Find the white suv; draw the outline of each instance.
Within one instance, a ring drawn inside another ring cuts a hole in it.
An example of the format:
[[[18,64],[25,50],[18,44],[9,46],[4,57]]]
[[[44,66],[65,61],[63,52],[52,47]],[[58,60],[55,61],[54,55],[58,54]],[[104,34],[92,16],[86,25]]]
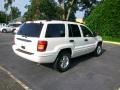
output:
[[[93,52],[97,56],[101,55],[102,51],[102,39],[101,37],[94,34],[89,28],[82,24],[73,22],[65,21],[58,21],[52,20],[54,21],[28,21],[21,26],[19,30],[15,36],[15,43],[12,48],[16,54],[28,60],[39,63],[53,63],[55,69],[63,72],[64,71],[68,70],[70,66],[70,59],[73,58],[86,54]]]

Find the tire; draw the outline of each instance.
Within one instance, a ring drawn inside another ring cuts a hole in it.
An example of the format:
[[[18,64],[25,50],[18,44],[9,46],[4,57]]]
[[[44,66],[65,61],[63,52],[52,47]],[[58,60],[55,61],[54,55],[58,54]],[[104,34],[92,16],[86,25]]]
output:
[[[100,56],[102,53],[102,45],[100,44],[98,44],[94,52],[95,57],[96,56]]]
[[[13,28],[12,33],[14,33],[15,29],[14,30]]]
[[[2,33],[7,33],[7,31],[8,30],[4,29],[3,28]]]
[[[59,54],[56,59],[54,65],[54,69],[60,72],[64,72],[68,70],[70,67],[70,53],[66,52],[63,52],[59,53]]]

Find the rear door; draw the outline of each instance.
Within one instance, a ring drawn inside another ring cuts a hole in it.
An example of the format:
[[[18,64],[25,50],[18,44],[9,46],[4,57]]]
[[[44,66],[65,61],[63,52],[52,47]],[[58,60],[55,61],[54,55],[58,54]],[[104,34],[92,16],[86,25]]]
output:
[[[40,36],[40,35],[43,25],[42,23],[27,23],[23,24],[20,28],[20,29],[17,33],[16,38],[15,36],[15,41],[18,48],[18,49],[28,52],[33,53],[37,51],[37,47],[38,39]]]

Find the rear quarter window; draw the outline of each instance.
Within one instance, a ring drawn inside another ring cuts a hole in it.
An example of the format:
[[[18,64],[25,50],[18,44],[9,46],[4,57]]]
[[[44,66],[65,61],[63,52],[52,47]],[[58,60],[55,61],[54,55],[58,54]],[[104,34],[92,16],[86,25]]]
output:
[[[24,35],[28,37],[39,37],[42,29],[43,25],[42,23],[25,23],[22,25],[21,26],[17,34],[18,35]]]

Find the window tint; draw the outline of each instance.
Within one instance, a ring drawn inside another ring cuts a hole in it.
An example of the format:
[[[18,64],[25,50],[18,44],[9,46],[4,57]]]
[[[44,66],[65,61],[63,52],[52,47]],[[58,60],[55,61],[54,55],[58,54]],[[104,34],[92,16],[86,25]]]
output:
[[[69,37],[81,37],[80,31],[78,25],[70,24],[68,24],[69,33]]]
[[[13,24],[14,27],[17,27],[21,25],[22,24]]]
[[[39,37],[42,29],[43,25],[42,23],[27,23],[23,24],[20,28],[20,29],[17,34],[20,35],[24,35],[30,37]]]
[[[48,38],[53,37],[65,37],[65,25],[63,24],[48,24],[46,32],[46,37],[50,37]]]
[[[86,27],[81,25],[81,27],[83,34],[84,37],[93,37],[93,35],[90,30]]]
[[[12,26],[14,26],[14,24],[9,25]]]
[[[13,24],[8,24],[8,27],[13,26]]]

